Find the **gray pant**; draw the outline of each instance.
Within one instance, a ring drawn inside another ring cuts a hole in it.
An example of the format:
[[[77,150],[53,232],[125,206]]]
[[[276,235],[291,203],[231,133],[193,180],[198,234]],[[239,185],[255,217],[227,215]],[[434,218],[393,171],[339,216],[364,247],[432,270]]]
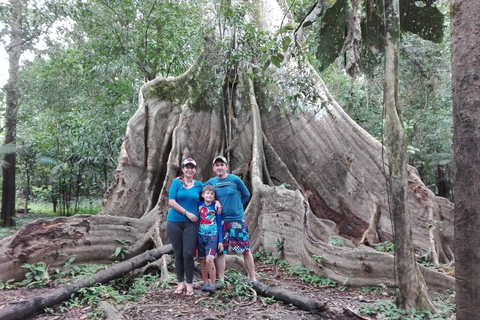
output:
[[[188,284],[193,284],[194,262],[194,253],[196,245],[199,227],[198,222],[194,223],[190,222],[179,222],[167,221],[166,227],[166,231],[174,251],[176,275],[179,283],[184,282],[185,277]]]

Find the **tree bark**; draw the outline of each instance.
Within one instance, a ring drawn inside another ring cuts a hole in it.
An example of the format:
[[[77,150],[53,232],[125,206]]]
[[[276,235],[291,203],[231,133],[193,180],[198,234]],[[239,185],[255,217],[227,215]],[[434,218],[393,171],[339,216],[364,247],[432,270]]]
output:
[[[22,50],[21,45],[22,38],[21,34],[22,0],[14,0],[11,4],[11,17],[10,26],[11,30],[10,39],[10,44],[7,49],[9,60],[9,78],[6,87],[6,98],[7,100],[5,114],[5,144],[16,144],[16,133],[17,113],[19,105],[19,62]],[[1,219],[3,227],[10,227],[15,226],[15,220],[16,186],[15,182],[16,172],[16,153],[4,154],[4,165],[2,168],[3,173]]]
[[[480,14],[480,0],[465,1],[451,0],[452,60],[451,59],[452,75],[454,129],[455,183],[454,189],[455,205],[455,243],[457,320],[480,319],[480,271],[478,267],[480,263],[480,233],[480,187],[478,173],[480,166],[480,115],[478,111],[480,106],[480,93],[478,89],[480,85],[480,48],[478,44],[480,40],[480,28],[478,22],[478,18]]]
[[[51,307],[61,302],[69,299],[82,288],[89,287],[98,283],[106,283],[112,280],[122,277],[129,272],[146,264],[153,258],[158,259],[165,254],[171,254],[173,251],[171,245],[167,245],[162,247],[150,250],[135,257],[114,265],[108,269],[100,271],[96,274],[78,281],[72,284],[57,289],[52,292],[42,296],[35,297],[29,300],[13,304],[0,309],[0,320],[9,320],[24,319],[46,308]]]
[[[397,305],[408,312],[412,309],[421,310],[427,308],[436,310],[428,295],[426,284],[417,266],[414,254],[414,249],[412,241],[412,229],[410,208],[408,204],[407,181],[406,141],[401,109],[398,92],[398,48],[400,32],[399,15],[399,0],[385,0],[385,37],[386,41],[385,56],[385,70],[384,101],[386,118],[385,125],[385,135],[388,158],[388,188],[393,220],[395,251],[396,260],[395,267],[399,290],[397,296]]]

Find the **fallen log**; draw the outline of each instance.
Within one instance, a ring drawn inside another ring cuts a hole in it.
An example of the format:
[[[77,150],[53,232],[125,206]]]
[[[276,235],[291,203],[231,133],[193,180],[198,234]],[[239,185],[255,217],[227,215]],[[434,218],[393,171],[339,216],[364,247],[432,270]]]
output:
[[[64,301],[70,299],[73,294],[84,288],[100,283],[106,283],[112,280],[122,277],[129,272],[145,265],[154,258],[158,259],[164,255],[173,253],[172,245],[166,245],[161,247],[150,250],[133,258],[127,260],[117,264],[105,270],[103,270],[87,278],[78,281],[72,284],[59,288],[48,294],[6,306],[0,310],[0,320],[8,320],[25,319],[34,314],[54,305]]]
[[[281,289],[271,286],[267,286],[257,282],[253,282],[252,286],[258,294],[267,297],[272,297],[279,301],[283,302],[287,305],[291,304],[300,309],[316,314],[327,310],[326,304],[319,301],[302,296],[299,295],[287,290]]]

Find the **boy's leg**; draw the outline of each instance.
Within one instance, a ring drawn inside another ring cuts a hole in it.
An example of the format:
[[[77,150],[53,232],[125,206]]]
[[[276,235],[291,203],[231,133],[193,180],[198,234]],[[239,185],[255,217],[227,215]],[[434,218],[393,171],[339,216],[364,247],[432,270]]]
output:
[[[205,258],[206,262],[206,266],[207,266],[209,270],[210,280],[210,284],[215,285],[216,275],[216,270],[213,258],[209,256]]]
[[[199,259],[200,263],[200,268],[202,279],[204,283],[208,283],[208,279],[207,268],[206,258],[201,258],[203,259]]]
[[[197,258],[200,264],[200,268],[202,279],[204,283],[208,283],[208,277],[206,261],[206,246],[205,248],[206,243],[205,241],[206,237],[204,235],[200,234],[198,235],[197,250]]]

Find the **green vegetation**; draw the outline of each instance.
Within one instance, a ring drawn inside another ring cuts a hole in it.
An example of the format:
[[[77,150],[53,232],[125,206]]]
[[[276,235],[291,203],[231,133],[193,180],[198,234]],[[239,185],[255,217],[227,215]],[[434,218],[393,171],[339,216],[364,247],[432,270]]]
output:
[[[276,243],[275,244],[277,253],[281,256],[283,253],[285,244],[285,240],[283,237],[282,239],[278,239]]]
[[[342,238],[337,236],[333,236],[330,240],[330,244],[334,246],[342,247],[344,246],[344,242]]]
[[[381,243],[373,244],[377,251],[382,252],[394,252],[394,244],[388,240],[384,241],[386,242]]]
[[[22,285],[26,285],[27,287],[39,285],[45,285],[50,279],[48,271],[49,266],[43,262],[39,262],[34,264],[28,264],[26,263],[21,266],[23,268],[27,268],[29,271],[25,275],[26,279],[22,283]]]
[[[304,266],[292,265],[289,264],[285,261],[280,261],[277,257],[273,257],[271,251],[260,246],[254,256],[261,262],[265,264],[271,265],[275,265],[283,269],[290,276],[296,277],[303,282],[316,286],[336,286],[337,282],[334,281],[316,274],[313,270],[305,268]],[[321,257],[317,256],[316,260],[320,265],[322,260]]]
[[[361,290],[362,293],[366,295],[377,294],[381,294],[385,292],[386,292],[387,288],[383,283],[381,287],[363,287]]]
[[[124,260],[127,255],[131,253],[128,250],[128,246],[131,241],[129,240],[124,240],[116,239],[114,240],[118,242],[122,245],[121,246],[116,248],[115,252],[110,256],[115,257],[121,259],[119,260]]]
[[[437,296],[432,299],[439,313],[435,314],[429,309],[419,311],[412,309],[407,319],[422,320],[426,319],[433,320],[452,319],[451,317],[455,312],[455,304],[451,302],[447,302],[443,301],[443,297]],[[384,301],[376,305],[366,304],[359,309],[360,312],[370,315],[377,315],[377,318],[382,319],[405,319],[407,316],[406,310],[398,309],[393,301]]]

